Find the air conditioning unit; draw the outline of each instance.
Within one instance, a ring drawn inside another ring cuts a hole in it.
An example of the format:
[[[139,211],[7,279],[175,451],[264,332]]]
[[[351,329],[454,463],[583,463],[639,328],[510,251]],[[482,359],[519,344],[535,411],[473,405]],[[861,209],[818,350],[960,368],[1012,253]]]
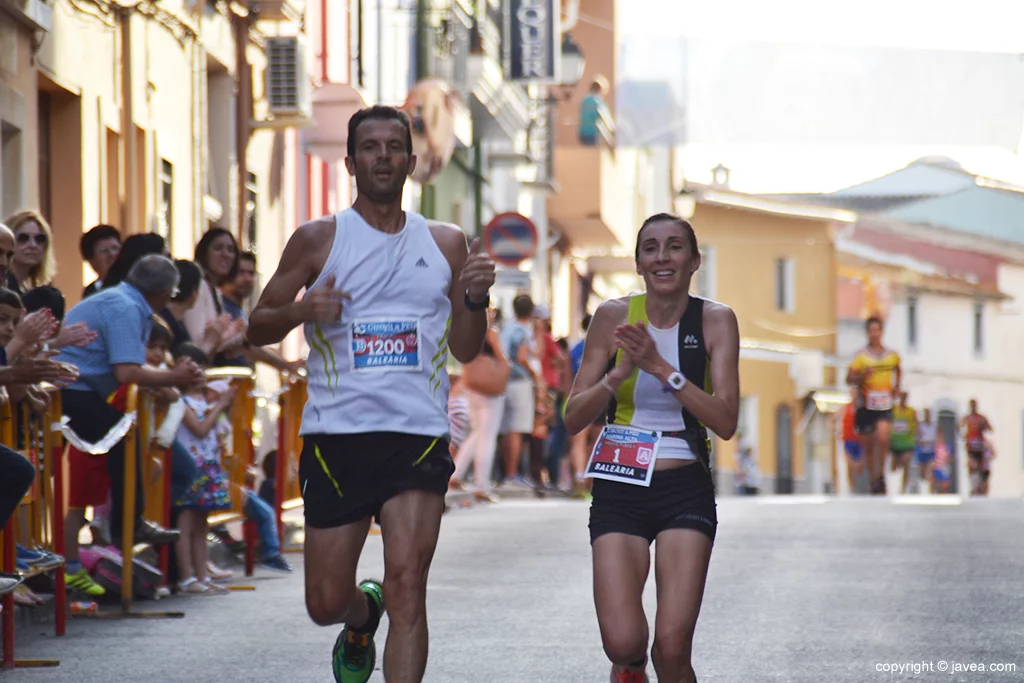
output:
[[[270,115],[275,118],[310,118],[312,114],[312,86],[307,70],[307,44],[302,36],[278,36],[266,38],[266,52],[268,63],[266,71],[266,89]]]

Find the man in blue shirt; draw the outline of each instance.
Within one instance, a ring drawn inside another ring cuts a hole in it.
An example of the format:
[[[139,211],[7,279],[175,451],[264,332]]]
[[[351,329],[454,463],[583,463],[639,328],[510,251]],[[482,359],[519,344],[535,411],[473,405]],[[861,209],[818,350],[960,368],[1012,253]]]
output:
[[[188,387],[203,380],[205,374],[192,362],[187,360],[177,363],[173,369],[164,370],[145,366],[146,346],[153,323],[152,313],[165,307],[178,283],[178,272],[172,260],[160,255],[146,255],[138,261],[121,284],[92,295],[71,309],[66,316],[66,324],[82,322],[97,333],[96,339],[84,346],[63,348],[56,360],[77,366],[79,378],[62,390],[63,412],[69,419],[69,427],[86,442],[97,444],[120,423],[124,415],[107,401],[121,385],[136,384],[142,387]],[[116,543],[121,539],[123,491],[125,486],[124,441],[123,437],[107,452],[107,466],[111,489],[110,529]],[[142,515],[144,504],[140,483],[142,478],[136,471],[135,480],[139,490],[136,500],[136,541],[158,544],[177,540],[178,533],[144,521]]]
[[[584,333],[584,338],[577,342],[570,350],[570,360],[572,375],[573,379],[578,372],[582,361],[584,349],[586,332],[588,328],[592,318],[591,314],[587,313],[582,320],[582,329]]]
[[[606,125],[609,118],[606,105],[603,99],[603,93],[605,88],[601,78],[593,82],[587,95],[582,99],[580,107],[580,120],[578,134],[580,143],[589,146],[597,146],[601,137],[599,126],[604,118]]]

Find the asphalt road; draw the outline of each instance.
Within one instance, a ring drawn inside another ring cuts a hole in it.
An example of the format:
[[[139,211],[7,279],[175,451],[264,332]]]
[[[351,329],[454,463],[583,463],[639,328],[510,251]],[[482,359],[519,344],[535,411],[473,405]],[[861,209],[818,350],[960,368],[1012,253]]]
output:
[[[888,500],[819,501],[813,498],[730,499],[719,501],[720,526],[695,645],[694,662],[701,683],[754,682],[862,683],[872,681],[1015,682],[1024,681],[1024,501],[971,501],[959,506],[896,504]],[[608,677],[591,599],[586,504],[566,501],[505,501],[497,505],[456,511],[446,517],[430,583],[429,608],[432,643],[426,681],[433,683],[607,682]],[[46,636],[47,626],[19,633],[19,657],[61,658],[59,668],[0,673],[2,682],[101,683],[140,680],[176,683],[255,681],[330,682],[329,654],[338,629],[316,628],[304,614],[301,557],[295,554],[296,574],[282,578],[262,576],[251,582],[258,590],[219,597],[179,599],[139,604],[142,609],[185,608],[186,619],[169,621],[71,621],[67,638]],[[370,537],[363,555],[361,575],[381,575],[381,538]],[[958,665],[989,665],[1014,664],[1015,672],[950,672]],[[655,609],[653,577],[645,595],[650,617]]]

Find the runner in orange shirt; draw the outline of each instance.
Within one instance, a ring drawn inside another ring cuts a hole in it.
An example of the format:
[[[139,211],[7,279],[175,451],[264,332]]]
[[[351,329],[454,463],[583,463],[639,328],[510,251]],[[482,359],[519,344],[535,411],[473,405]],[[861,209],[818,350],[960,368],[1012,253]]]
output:
[[[857,491],[857,481],[864,471],[864,455],[860,437],[855,430],[855,420],[857,405],[858,390],[851,387],[851,402],[844,407],[842,414],[841,436],[843,443],[847,466],[848,479],[851,493]]]
[[[978,480],[973,487],[972,493],[976,495],[983,495],[987,490],[987,486],[990,473],[985,455],[986,447],[985,433],[993,431],[991,425],[985,416],[978,412],[976,399],[970,399],[969,404],[970,413],[961,419],[960,426],[961,431],[964,435],[969,468],[972,477],[977,474]]]

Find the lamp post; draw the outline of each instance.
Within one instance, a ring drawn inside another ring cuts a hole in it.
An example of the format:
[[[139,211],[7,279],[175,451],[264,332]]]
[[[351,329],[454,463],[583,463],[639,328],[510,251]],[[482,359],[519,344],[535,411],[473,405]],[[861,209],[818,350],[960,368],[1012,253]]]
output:
[[[554,183],[554,153],[555,115],[558,102],[569,100],[582,77],[585,66],[585,59],[578,45],[568,33],[562,37],[560,53],[560,82],[546,86],[546,93],[537,119],[531,123],[531,130],[537,130],[542,119],[544,131],[543,169],[533,186],[538,190],[534,196],[534,221],[538,234],[538,242],[533,271],[535,275],[533,293],[536,301],[548,302],[550,285],[549,230],[547,207],[547,196],[557,189]]]

